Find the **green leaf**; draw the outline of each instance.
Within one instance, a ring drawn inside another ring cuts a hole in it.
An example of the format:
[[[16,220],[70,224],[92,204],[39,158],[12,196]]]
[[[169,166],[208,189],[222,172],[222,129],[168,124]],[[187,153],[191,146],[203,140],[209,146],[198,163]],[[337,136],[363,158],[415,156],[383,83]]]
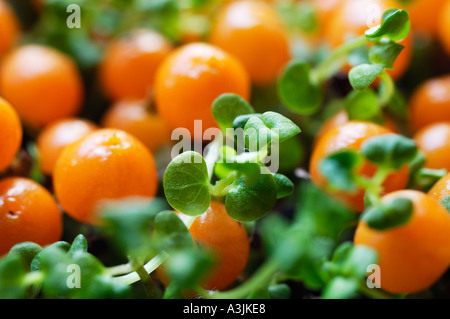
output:
[[[154,223],[154,235],[153,239],[159,250],[169,251],[175,249],[180,249],[186,247],[190,247],[194,245],[194,242],[190,233],[188,229],[181,219],[172,211],[163,211],[156,215]]]
[[[352,91],[347,97],[345,101],[345,106],[349,119],[352,120],[371,121],[375,119],[379,119],[381,116],[381,112],[380,108],[378,104],[378,99],[376,93],[372,89],[368,89],[364,91]]]
[[[347,277],[352,277],[356,279],[364,278],[367,274],[367,267],[372,264],[376,263],[378,259],[377,253],[371,248],[360,245],[354,245],[350,242],[343,242],[336,250],[331,261],[332,265],[333,273],[340,276]]]
[[[356,170],[362,162],[361,156],[357,152],[350,150],[343,150],[332,154],[325,158],[320,164],[320,170],[321,174],[325,176],[328,180],[331,186],[331,187],[351,192],[355,191],[357,189],[357,185],[354,181],[354,174],[356,174]]]
[[[164,265],[167,268],[168,274],[174,285],[180,288],[189,288],[198,284],[206,277],[214,262],[214,260],[211,255],[207,251],[199,249],[186,249],[182,250],[179,250],[170,255]]]
[[[209,178],[206,163],[203,157],[198,153],[190,151],[179,155],[172,160],[166,169],[163,182],[166,198],[170,205],[176,210],[184,214],[191,216],[197,216],[203,214],[209,207],[211,199]]]
[[[290,28],[297,30],[299,29],[307,33],[312,34],[317,31],[318,27],[318,23],[313,4],[306,2],[294,2],[282,1],[276,4],[277,8],[285,24]]]
[[[271,297],[269,293],[268,288],[264,286],[260,286],[252,290],[252,292],[248,295],[246,299],[261,299],[259,300],[266,299],[271,299]]]
[[[279,161],[279,172],[284,173],[292,172],[296,168],[300,165],[305,158],[305,148],[300,139],[298,138],[292,138],[279,143],[278,147],[279,147],[278,151]]]
[[[392,228],[401,226],[407,224],[412,217],[413,213],[413,205],[410,199],[404,198],[397,198],[393,200],[388,202],[383,202],[379,205],[370,207],[363,215],[362,217],[369,227],[373,229],[380,230],[384,230]]]
[[[284,116],[278,113],[269,111],[262,114],[261,119],[265,126],[272,130],[276,130],[276,132],[279,137],[280,142],[284,141],[293,137],[301,132],[300,128],[292,121]]]
[[[445,198],[441,200],[441,204],[450,212],[450,196],[446,196]]]
[[[42,251],[41,260],[42,270],[45,274],[45,278],[42,287],[42,292],[46,298],[98,299],[121,298],[126,298],[131,288],[127,285],[111,278],[113,277],[106,274],[104,266],[92,255],[80,250],[72,256],[60,248],[54,246]],[[75,285],[79,284],[78,288],[72,287],[71,284]]]
[[[41,252],[43,248],[39,245],[35,243],[31,242],[24,242],[16,244],[12,247],[8,254],[9,255],[15,255],[21,257],[29,268],[33,259],[37,254]]]
[[[273,254],[274,251],[279,248],[282,240],[286,234],[289,228],[290,224],[288,220],[284,217],[280,215],[275,214],[271,214],[264,218],[259,225],[258,229],[262,236],[263,243],[266,250],[269,254]]]
[[[275,180],[276,186],[277,199],[280,199],[286,197],[290,195],[294,192],[294,185],[290,179],[284,175],[278,173],[273,175]]]
[[[27,286],[22,283],[22,279],[26,272],[26,266],[24,260],[20,256],[16,254],[11,254],[13,255],[8,255],[0,260],[0,299],[14,299],[25,298]]]
[[[50,250],[54,248],[58,248],[66,252],[70,250],[70,244],[64,241],[59,241],[47,246],[38,253],[33,259],[31,263],[30,268],[32,271],[36,271],[41,270],[41,256],[46,250]]]
[[[234,219],[243,222],[250,222],[264,217],[273,207],[277,198],[277,190],[275,180],[273,176],[267,168],[261,166],[261,170],[265,173],[260,172],[259,177],[256,182],[245,175],[240,176],[234,183],[225,198],[225,204],[226,210],[229,216]]]
[[[265,147],[270,144],[274,140],[278,140],[278,136],[277,133],[268,128],[265,124],[260,118],[255,116],[250,118],[245,125],[244,129],[245,143],[246,147],[250,149],[251,152],[258,152],[261,148]]]
[[[160,199],[146,200],[130,199],[126,199],[112,202],[102,208],[103,231],[119,252],[125,256],[131,257],[135,263],[144,263],[154,252],[154,248],[151,236],[153,229],[154,218],[160,211],[166,208],[165,203]]]
[[[353,66],[357,66],[357,65],[370,63],[369,58],[369,49],[365,46],[360,46],[349,53],[347,60],[348,60],[349,65]]]
[[[369,59],[371,63],[376,64],[380,64],[389,69],[393,68],[394,63],[401,52],[404,48],[404,46],[392,41],[379,41],[372,46],[369,51]]]
[[[83,234],[79,234],[74,240],[68,252],[69,255],[72,256],[78,252],[87,252],[87,241]]]
[[[379,166],[391,169],[397,170],[414,160],[418,151],[416,143],[413,140],[398,134],[387,134],[378,136],[369,139],[362,144],[361,152],[365,158]]]
[[[291,295],[291,288],[286,284],[282,283],[280,284],[276,284],[268,286],[268,291],[271,298],[272,299],[290,299]]]
[[[257,113],[253,113],[255,114],[250,114],[240,115],[235,118],[233,122],[233,126],[231,126],[235,129],[241,128],[244,129],[247,122],[251,117],[257,117],[261,118],[261,115],[263,114]]]
[[[317,85],[313,84],[310,78],[310,67],[307,63],[297,60],[289,63],[287,67],[284,70],[278,82],[278,93],[283,104],[292,111],[304,115],[309,115],[314,113],[319,109],[322,99],[322,94],[319,87]]]
[[[383,71],[384,67],[382,64],[361,64],[352,68],[349,73],[349,80],[351,85],[355,90],[359,91],[363,91],[367,89],[375,80],[382,71]]]
[[[299,198],[298,207],[294,219],[312,232],[318,236],[330,238],[337,242],[346,230],[350,229],[351,225],[356,223],[359,216],[341,204],[334,198],[329,196],[313,184],[309,182],[301,186],[298,198]]]
[[[438,169],[420,168],[414,167],[415,171],[413,171],[410,177],[410,181],[411,187],[414,187],[426,192],[439,180],[449,172],[445,169]]]
[[[335,277],[329,282],[322,293],[322,299],[347,299],[356,298],[358,295],[359,281],[353,278]]]
[[[233,123],[236,117],[243,115],[254,113],[253,107],[245,100],[237,94],[227,93],[221,95],[213,102],[212,109],[212,113],[215,119],[219,126],[223,130],[233,127]]]
[[[410,30],[411,25],[409,15],[407,11],[402,9],[390,9],[384,12],[382,21],[381,25],[374,27],[370,29],[365,32],[366,36],[371,39],[383,37],[387,37],[396,42],[400,41],[407,37]]]

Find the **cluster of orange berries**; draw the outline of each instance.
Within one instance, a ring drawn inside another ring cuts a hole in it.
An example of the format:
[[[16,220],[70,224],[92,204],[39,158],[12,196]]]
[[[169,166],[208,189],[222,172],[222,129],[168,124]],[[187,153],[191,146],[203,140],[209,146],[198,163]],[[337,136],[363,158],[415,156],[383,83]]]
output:
[[[134,30],[108,43],[99,69],[98,78],[104,92],[112,104],[99,124],[77,117],[83,105],[84,91],[82,76],[72,58],[50,47],[35,44],[19,45],[20,26],[12,10],[5,1],[0,0],[0,139],[0,172],[11,165],[22,144],[22,125],[39,133],[36,141],[41,171],[53,178],[54,199],[50,191],[33,181],[23,178],[8,178],[0,181],[0,255],[5,254],[16,243],[29,240],[44,245],[60,240],[62,232],[62,219],[59,204],[64,212],[81,222],[97,224],[96,208],[102,200],[122,198],[129,196],[155,197],[158,189],[158,174],[153,154],[169,142],[171,129],[179,127],[188,128],[194,137],[194,119],[201,119],[204,128],[217,126],[211,112],[211,103],[222,93],[235,93],[249,101],[252,85],[263,86],[273,83],[291,57],[289,33],[270,1],[248,0],[227,1],[215,16],[207,42],[186,43],[177,48],[158,32],[143,29]],[[428,287],[447,269],[450,261],[450,216],[438,202],[450,194],[450,175],[446,175],[427,195],[413,191],[396,192],[388,196],[405,196],[413,200],[414,218],[409,224],[399,229],[377,232],[362,224],[358,227],[354,242],[374,247],[380,253],[384,288],[393,292],[412,292]],[[427,81],[411,99],[411,127],[418,145],[427,157],[427,167],[450,169],[450,76]],[[220,261],[214,273],[205,283],[206,288],[224,289],[238,277],[247,263],[250,242],[242,225],[228,216],[222,203],[213,202],[208,211],[194,222],[190,229],[195,240],[216,252]],[[367,28],[368,14],[366,9],[369,4],[379,5],[380,11],[401,6],[396,0],[313,0],[318,15],[321,38],[333,48],[342,44],[349,35],[362,35]],[[311,180],[324,187],[326,181],[319,171],[319,161],[338,149],[359,149],[362,143],[369,138],[397,130],[393,123],[382,126],[373,123],[349,121],[343,112],[326,123],[316,141],[310,164]],[[430,0],[417,0],[403,6],[410,12],[414,32],[440,38],[450,55],[450,1]],[[405,47],[390,73],[397,80],[406,72],[412,56],[414,39],[410,36],[402,43]],[[408,180],[408,166],[389,176],[384,185],[386,193],[404,189]],[[356,194],[339,193],[339,198],[356,211],[364,210],[363,191]],[[409,285],[398,272],[409,272],[412,263],[420,270],[410,274],[416,280]],[[376,169],[367,162],[361,169],[361,174],[371,176]]]

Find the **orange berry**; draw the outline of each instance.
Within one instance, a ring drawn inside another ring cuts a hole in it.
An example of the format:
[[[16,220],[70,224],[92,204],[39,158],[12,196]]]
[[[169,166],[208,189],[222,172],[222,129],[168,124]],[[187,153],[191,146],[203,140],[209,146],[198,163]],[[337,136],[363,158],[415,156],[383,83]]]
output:
[[[216,289],[220,290],[224,289],[233,283],[243,271],[248,261],[250,245],[246,231],[243,225],[239,222],[229,217],[223,204],[218,202],[211,202],[210,206],[204,214],[195,219],[189,230],[195,242],[199,243],[203,248],[208,249],[216,256],[216,266],[203,285],[205,289]]]
[[[214,19],[210,36],[210,42],[233,55],[241,61],[247,70],[253,83],[260,85],[265,85],[275,81],[280,71],[290,59],[290,52],[288,36],[284,26],[274,7],[264,2],[243,0],[230,3],[220,8],[218,14]]]
[[[159,114],[151,112],[147,109],[145,101],[131,100],[124,100],[114,103],[108,111],[104,115],[102,121],[102,126],[108,128],[113,128],[122,130],[131,134],[140,140],[144,145],[148,147],[150,151],[155,152],[162,146],[169,143],[171,140],[171,131],[165,121]]]
[[[365,31],[381,22],[382,15],[385,10],[398,7],[394,0],[345,0],[341,5],[337,6],[328,23],[324,35],[325,39],[331,48],[336,48],[345,43],[348,39],[358,37],[364,35]],[[409,66],[412,56],[413,45],[411,35],[400,42],[405,47],[396,60],[392,70],[386,70],[395,80],[400,78],[406,71]],[[376,22],[377,18],[380,21]]]
[[[14,106],[25,123],[34,127],[41,127],[53,121],[76,114],[80,110],[83,94],[83,84],[77,67],[71,58],[52,48],[39,45],[26,45],[15,49],[4,58],[0,72],[0,92]]]
[[[228,216],[224,204],[212,201],[210,206],[206,212],[196,218],[190,227],[189,230],[195,242],[205,249],[212,253],[215,258],[215,263],[212,270],[207,275],[202,285],[205,289],[210,290],[215,289],[222,290],[230,286],[239,276],[245,268],[249,257],[250,243],[244,225]],[[162,266],[157,269],[158,278],[167,286],[171,282]],[[182,220],[186,215],[178,214]]]
[[[342,0],[314,0],[310,2],[315,11],[316,19],[317,17],[317,22],[319,29],[319,34],[322,35],[327,28],[329,22],[335,10],[337,10],[338,6],[342,5]]]
[[[320,140],[326,133],[335,127],[346,123],[349,122],[348,114],[345,110],[341,110],[335,114],[325,121],[316,135],[315,140],[316,141]],[[396,125],[393,121],[386,117],[385,118],[385,124],[384,126],[393,132],[398,132],[398,129]]]
[[[310,163],[310,172],[312,181],[320,187],[325,188],[329,181],[320,173],[320,164],[323,159],[335,152],[342,150],[352,150],[359,151],[364,141],[376,136],[393,133],[389,129],[371,122],[354,121],[350,121],[342,125],[335,127],[326,133],[317,143],[313,151]],[[397,172],[390,174],[383,185],[384,192],[388,193],[406,187],[408,180],[408,167],[405,166]],[[364,210],[364,190],[358,190],[354,193],[350,193],[343,191],[339,191],[335,193],[336,197],[342,201],[355,211],[360,212]],[[376,167],[369,162],[365,161],[360,168],[358,174],[364,176],[370,177],[375,173]]]
[[[450,122],[441,122],[428,125],[418,131],[414,137],[419,149],[423,152],[426,157],[425,167],[435,169],[445,169],[450,170]]]
[[[413,132],[415,132],[427,125],[444,121],[450,121],[450,75],[440,77],[431,79],[425,82],[415,91],[410,100],[410,126]]]
[[[46,174],[51,175],[53,172],[57,159],[65,147],[99,128],[95,124],[88,120],[77,118],[65,118],[67,119],[58,120],[47,125],[40,133],[37,139],[36,143],[39,154],[39,161],[41,170]]]
[[[20,147],[22,140],[22,128],[20,120],[17,113],[8,102],[1,98],[0,99],[0,155],[0,172],[7,168],[11,164],[15,157]]]
[[[250,89],[250,82],[247,74],[241,63],[232,56],[217,47],[202,43],[191,43],[183,46],[174,51],[161,65],[157,74],[155,85],[155,95],[156,105],[159,113],[172,128],[187,128],[193,137],[202,140],[201,132],[194,132],[194,120],[202,120],[203,131],[208,128],[217,126],[212,114],[211,107],[215,99],[223,93],[236,93],[245,99],[249,99]]]
[[[56,195],[65,212],[75,219],[82,222],[97,224],[98,220],[96,213],[97,206],[104,200],[110,200],[131,197],[152,197],[156,194],[158,183],[157,173],[155,163],[152,155],[144,145],[131,135],[120,130],[110,129],[101,129],[89,134],[83,138],[67,146],[60,155],[54,169],[53,180]]]
[[[13,11],[10,7],[8,3],[3,0],[0,0],[0,55],[5,52],[14,45],[18,38],[19,37],[20,29],[19,21],[17,19]]]
[[[413,207],[413,214],[407,224],[384,230],[373,230],[362,220],[356,230],[354,241],[355,245],[363,245],[374,249],[378,254],[381,279],[381,288],[391,293],[414,293],[427,289],[432,285],[443,275],[450,265],[450,216],[445,208],[426,194],[411,190],[404,190],[391,193],[383,197],[382,201],[386,202],[398,198],[406,198],[412,201]]]
[[[446,173],[448,174],[444,176],[435,183],[432,188],[428,191],[428,195],[432,198],[440,202],[448,196],[450,196],[450,173]]]
[[[440,13],[439,26],[438,30],[440,38],[439,36],[440,41],[442,44],[448,55],[450,55],[450,1],[447,1],[443,8],[441,15]]]
[[[442,11],[443,7],[445,3],[445,0],[415,0],[405,4],[397,0],[396,8],[403,8],[407,10],[410,16],[411,25],[413,32],[417,32],[431,37],[435,37],[438,31],[439,21],[437,18]]]
[[[117,100],[127,98],[141,99],[146,97],[153,88],[157,68],[173,49],[171,43],[165,38],[155,31],[143,29],[133,31],[129,34],[113,41],[107,46],[103,60],[100,66],[100,79],[106,94],[113,100]]]
[[[62,215],[56,202],[50,193],[43,187],[34,181],[24,178],[8,178],[0,181],[0,256],[6,254],[15,244],[26,241],[34,242],[42,246],[47,245],[59,240],[62,234]]]

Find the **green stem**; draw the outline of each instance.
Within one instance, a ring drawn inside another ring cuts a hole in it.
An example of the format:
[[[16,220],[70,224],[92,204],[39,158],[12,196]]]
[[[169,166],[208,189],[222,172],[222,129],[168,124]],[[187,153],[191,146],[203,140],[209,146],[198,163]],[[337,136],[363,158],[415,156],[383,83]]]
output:
[[[218,138],[217,138],[208,145],[209,148],[207,153],[204,158],[205,160],[208,172],[209,180],[211,180],[213,176],[214,168],[215,164],[219,157],[219,145]]]
[[[244,298],[250,294],[253,290],[260,286],[268,283],[272,278],[278,269],[278,264],[273,260],[267,262],[261,266],[255,274],[248,280],[240,286],[236,288],[229,291],[223,292],[213,292],[209,293],[203,290],[198,291],[204,298],[211,299],[240,299]]]
[[[141,266],[137,267],[136,272],[138,275],[143,285],[147,295],[149,299],[156,299],[157,297],[156,290],[152,280],[149,274],[144,267],[145,266]]]
[[[385,106],[389,103],[393,96],[395,92],[395,86],[394,82],[392,78],[386,71],[387,70],[383,70],[380,74],[379,77],[382,82],[384,85],[381,90],[380,93],[378,100],[379,98],[379,105],[381,108]]]
[[[362,36],[349,41],[335,50],[323,61],[315,68],[311,72],[311,79],[319,85],[325,81],[342,68],[342,66],[346,63],[346,59],[349,53],[361,46],[365,45],[370,41],[364,36]]]
[[[147,274],[151,273],[157,268],[167,259],[168,255],[166,252],[160,252],[158,255],[153,258],[146,264],[143,267],[147,273]],[[132,284],[140,280],[140,278],[139,274],[135,271],[132,272],[122,276],[116,277],[114,279],[123,283],[128,284]]]
[[[128,264],[116,265],[118,266],[109,267],[106,269],[107,273],[113,276],[130,273],[133,269],[130,263],[126,263]]]
[[[226,195],[235,180],[237,176],[237,172],[233,171],[226,177],[218,181],[215,185],[211,187],[211,195],[212,195],[216,197],[222,197]]]
[[[398,297],[385,292],[379,288],[369,288],[365,283],[360,285],[358,291],[362,294],[368,297],[375,299],[398,299]]]
[[[366,190],[366,195],[372,205],[378,205],[381,201],[381,194],[383,190],[383,186],[382,185],[391,171],[389,168],[382,167],[378,167],[377,171],[375,173],[372,178],[368,178],[360,176],[359,175],[355,176],[355,182],[362,188]]]

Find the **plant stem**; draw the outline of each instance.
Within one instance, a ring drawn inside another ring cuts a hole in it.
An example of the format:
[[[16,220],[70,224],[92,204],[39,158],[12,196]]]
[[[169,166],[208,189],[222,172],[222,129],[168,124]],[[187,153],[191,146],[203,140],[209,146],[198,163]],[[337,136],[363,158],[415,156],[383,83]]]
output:
[[[155,288],[152,280],[149,274],[144,267],[145,266],[139,266],[141,267],[137,267],[136,272],[139,276],[140,279],[143,285],[147,295],[149,299],[156,299],[157,297]]]
[[[344,44],[335,50],[323,61],[311,71],[311,78],[315,83],[319,85],[325,81],[338,71],[344,65],[346,61],[346,56],[354,50],[368,43],[370,41],[364,36],[360,36],[362,37],[355,38]]]
[[[232,184],[235,180],[237,176],[237,172],[233,171],[226,177],[218,181],[215,185],[211,187],[211,195],[218,197],[222,197],[226,195]]]
[[[160,252],[160,253],[143,266],[147,274],[151,273],[152,272],[157,268],[167,259],[168,255],[166,252]],[[139,274],[135,271],[132,272],[122,276],[116,277],[114,279],[126,284],[132,284],[140,280],[140,278]]]
[[[398,299],[398,297],[394,295],[392,295],[378,288],[370,288],[366,286],[368,285],[362,284],[359,287],[358,291],[362,294],[368,297],[375,299]]]
[[[107,270],[108,274],[112,275],[112,276],[130,273],[133,269],[130,263],[126,263],[128,264],[116,265],[118,266],[108,267]]]
[[[256,288],[269,282],[278,269],[278,265],[275,261],[271,260],[262,265],[254,275],[248,280],[240,286],[236,288],[229,291],[223,292],[215,292],[209,293],[203,290],[198,291],[204,298],[211,299],[240,299],[244,298],[252,292]]]
[[[379,77],[382,82],[384,85],[381,90],[380,92],[379,99],[379,105],[381,108],[383,107],[390,102],[391,99],[395,92],[395,86],[394,82],[391,77],[386,71],[387,70],[383,70],[380,74]]]
[[[208,150],[204,158],[205,160],[208,172],[209,180],[211,180],[213,176],[214,168],[215,164],[219,157],[219,144],[218,139],[220,138],[217,138],[209,144],[207,145]]]

